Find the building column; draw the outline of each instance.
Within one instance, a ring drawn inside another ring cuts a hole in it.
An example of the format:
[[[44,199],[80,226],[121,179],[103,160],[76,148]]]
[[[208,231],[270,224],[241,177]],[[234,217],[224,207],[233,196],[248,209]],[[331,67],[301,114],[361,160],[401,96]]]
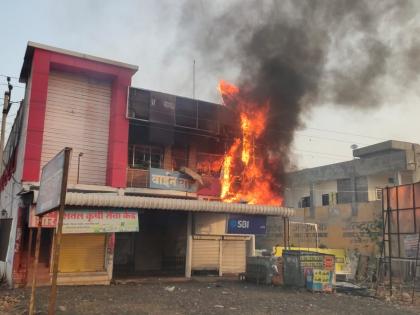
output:
[[[172,159],[172,150],[171,146],[166,146],[164,150],[164,154],[163,167],[165,170],[173,170]]]
[[[110,282],[113,278],[113,263],[114,259],[115,243],[115,233],[109,233],[107,237],[106,254],[106,259],[107,261],[106,266],[106,270],[108,274],[108,278]]]
[[[316,217],[315,216],[315,195],[314,188],[315,190],[315,185],[314,183],[310,183],[310,211],[309,216],[312,218]]]
[[[126,116],[126,107],[128,96],[128,88],[131,83],[131,74],[125,74],[115,78],[112,84],[112,90],[110,110],[109,135],[108,142],[108,156],[106,182],[108,186],[119,188],[126,188],[127,166],[129,122]]]
[[[357,216],[358,212],[358,208],[357,195],[356,178],[355,175],[352,175],[350,178],[350,187],[352,191],[351,194],[352,198],[351,199],[351,215],[353,216]]]
[[[193,144],[189,146],[188,151],[188,167],[193,170],[196,171],[197,161],[197,149],[195,145]]]
[[[191,274],[192,254],[192,213],[188,211],[187,228],[187,241],[186,254],[185,273],[185,277],[187,278],[191,278]]]

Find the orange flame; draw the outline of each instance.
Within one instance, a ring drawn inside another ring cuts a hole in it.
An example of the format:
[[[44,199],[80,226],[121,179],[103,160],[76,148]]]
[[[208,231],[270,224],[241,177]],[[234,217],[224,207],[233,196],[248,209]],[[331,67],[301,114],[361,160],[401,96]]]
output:
[[[257,155],[262,153],[256,152],[255,147],[260,137],[265,129],[269,103],[260,105],[244,99],[237,87],[225,81],[220,81],[219,86],[219,90],[226,105],[233,102],[240,115],[240,121],[242,133],[242,137],[235,139],[224,158],[222,167],[221,188],[221,200],[228,202],[246,202],[252,204],[266,204],[277,205],[282,204],[283,200],[277,192],[273,191],[274,177],[264,168],[263,157]],[[234,173],[239,169],[242,171],[239,175]]]

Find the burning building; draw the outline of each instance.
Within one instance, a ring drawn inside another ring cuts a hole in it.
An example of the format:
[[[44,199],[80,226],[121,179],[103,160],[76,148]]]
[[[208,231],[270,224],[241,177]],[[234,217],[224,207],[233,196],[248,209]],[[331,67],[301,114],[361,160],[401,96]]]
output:
[[[73,149],[69,175],[62,243],[60,254],[58,284],[108,284],[114,278],[131,276],[172,275],[189,277],[196,272],[212,272],[219,275],[244,272],[246,256],[254,254],[255,236],[265,232],[266,216],[289,217],[292,209],[282,207],[281,191],[270,171],[275,163],[265,145],[263,139],[269,104],[257,104],[234,85],[221,82],[220,87],[224,105],[216,104],[154,91],[130,87],[131,77],[138,70],[136,66],[30,42],[27,47],[20,80],[26,84],[25,98],[21,104],[6,146],[4,156],[5,166],[1,179],[2,224],[11,232],[2,237],[0,256],[10,284],[23,286],[31,277],[37,221],[33,209],[36,204],[42,167],[66,146]],[[52,245],[58,216],[53,212],[42,217],[40,260],[37,275],[38,283],[50,283]]]

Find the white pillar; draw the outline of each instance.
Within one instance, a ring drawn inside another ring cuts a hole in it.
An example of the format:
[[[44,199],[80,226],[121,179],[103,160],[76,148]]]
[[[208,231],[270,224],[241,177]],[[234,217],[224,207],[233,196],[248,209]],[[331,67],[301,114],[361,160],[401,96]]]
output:
[[[186,254],[185,273],[185,277],[187,278],[191,278],[191,272],[192,252],[192,213],[188,211],[187,228],[187,241]]]

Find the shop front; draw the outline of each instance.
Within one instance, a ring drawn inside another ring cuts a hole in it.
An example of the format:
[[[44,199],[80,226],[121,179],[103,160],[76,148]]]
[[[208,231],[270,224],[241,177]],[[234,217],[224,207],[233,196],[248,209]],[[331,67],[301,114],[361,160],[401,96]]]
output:
[[[265,233],[265,224],[267,215],[278,215],[286,217],[293,214],[293,210],[288,208],[269,206],[227,203],[211,201],[88,193],[76,193],[68,192],[66,199],[66,206],[60,255],[58,284],[109,284],[112,279],[125,279],[133,277],[190,277],[195,275],[212,274],[222,276],[245,272],[246,258],[255,254],[255,235]],[[50,279],[53,236],[57,221],[56,213],[50,213],[42,218],[43,234],[51,239],[41,242],[50,246],[45,253],[48,263],[47,269],[48,283]],[[29,226],[34,231],[37,225],[36,218],[31,212]]]
[[[130,233],[116,233],[115,251],[114,260],[114,278],[140,277],[155,276],[184,276],[185,272],[186,253],[187,245],[187,231],[188,213],[180,211],[142,210],[138,213],[141,226],[138,232]]]
[[[205,274],[210,273],[222,276],[232,274],[237,274],[245,272],[247,257],[255,254],[255,235],[261,234],[265,234],[266,226],[266,216],[256,215],[223,214],[207,213],[196,213],[193,218],[192,253],[191,271],[192,275],[197,274]]]
[[[58,284],[72,284],[76,285],[87,284],[109,284],[112,279],[114,252],[115,234],[137,232],[139,228],[138,212],[134,210],[107,209],[103,210],[84,208],[69,208],[65,210],[62,241],[60,249]],[[57,224],[57,212],[52,212],[43,216],[42,221],[42,234],[41,248],[47,247],[40,255],[40,261],[45,263],[38,266],[37,274],[44,275],[41,279],[40,284],[49,284],[51,273],[52,247],[54,236],[53,231]],[[31,208],[29,219],[29,228],[37,227],[38,219],[34,214],[33,208]],[[34,257],[33,249],[30,256]],[[28,276],[33,273],[30,269]]]

